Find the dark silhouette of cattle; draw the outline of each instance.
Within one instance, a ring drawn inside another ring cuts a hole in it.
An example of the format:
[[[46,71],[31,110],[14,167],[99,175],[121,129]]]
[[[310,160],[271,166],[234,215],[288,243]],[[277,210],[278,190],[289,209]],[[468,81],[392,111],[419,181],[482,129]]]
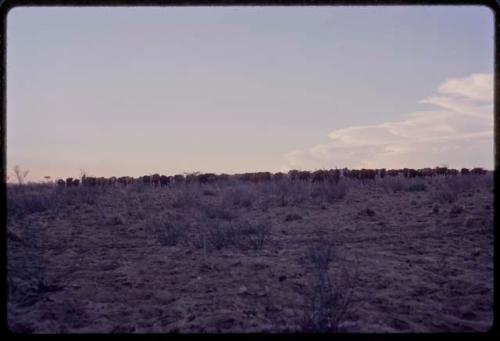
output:
[[[161,187],[168,186],[168,185],[170,182],[170,180],[168,176],[162,175],[161,175],[159,180]]]
[[[484,175],[488,172],[482,168],[478,167],[475,168],[474,168],[469,172],[473,175]]]
[[[183,183],[185,182],[185,178],[184,175],[180,174],[177,174],[173,176],[173,182],[177,184],[179,183]]]
[[[156,188],[159,184],[160,186],[160,178],[161,178],[160,174],[155,173],[155,174],[152,175],[151,180],[151,181]]]
[[[274,181],[281,181],[285,179],[286,178],[286,174],[282,172],[278,172],[273,174],[272,173],[271,179]]]
[[[142,177],[142,180],[144,184],[149,185],[151,184],[151,176],[147,175],[146,175]]]
[[[469,169],[465,168],[462,168],[460,172],[462,176],[463,175],[470,175],[470,173]]]
[[[328,177],[328,171],[324,170],[318,170],[311,173],[311,181],[314,183],[320,182],[319,183],[326,181]]]
[[[300,172],[297,170],[290,170],[288,173],[288,175],[291,181],[295,181],[298,180],[298,176]]]
[[[447,173],[448,168],[446,167],[436,167],[435,170],[435,174],[438,175],[446,175]]]
[[[66,183],[63,179],[58,179],[56,182],[59,187],[64,187]]]
[[[359,174],[361,180],[375,180],[376,175],[376,171],[373,169],[362,169]]]
[[[389,176],[393,177],[394,176],[399,176],[399,172],[400,174],[399,170],[393,169],[389,169],[391,170],[387,170],[386,174]]]
[[[383,168],[378,170],[379,176],[380,178],[384,178],[386,174],[386,170],[387,169]]]
[[[202,173],[204,174],[199,174],[197,177],[198,182],[201,184],[207,184],[216,182],[217,178],[217,177],[215,174],[211,173]]]
[[[195,172],[195,174],[187,174],[185,177],[185,182],[189,184],[192,183],[194,183],[198,181],[198,176]]]
[[[226,181],[230,180],[230,175],[228,174],[223,173],[223,174],[218,175],[217,178],[218,181],[226,182]]]
[[[312,174],[308,171],[300,171],[298,174],[298,180],[301,181],[308,181],[310,179],[311,175]]]

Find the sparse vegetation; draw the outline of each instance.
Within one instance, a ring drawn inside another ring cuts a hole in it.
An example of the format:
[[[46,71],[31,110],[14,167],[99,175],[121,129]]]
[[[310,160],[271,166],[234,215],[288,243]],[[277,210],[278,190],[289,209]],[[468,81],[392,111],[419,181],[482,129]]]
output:
[[[348,331],[405,331],[431,324],[415,320],[403,309],[418,296],[419,302],[433,316],[442,316],[444,306],[456,315],[446,328],[473,329],[477,320],[461,320],[436,288],[442,287],[447,298],[460,294],[460,300],[471,306],[488,305],[491,292],[488,280],[492,275],[492,234],[493,228],[492,177],[477,175],[461,180],[451,176],[438,176],[427,179],[398,176],[365,180],[341,178],[339,182],[291,181],[287,179],[265,182],[247,182],[240,180],[199,184],[191,179],[162,187],[140,183],[87,186],[60,186],[55,183],[7,185],[8,312],[13,330],[34,332],[59,330],[71,332],[93,327],[102,312],[114,317],[107,330],[118,330],[128,322],[129,330],[171,332],[170,325],[182,332],[237,332],[244,331],[329,333]],[[400,306],[403,317],[397,322],[381,317],[381,325],[370,325],[369,315],[384,317],[387,308]],[[464,286],[458,289],[448,279],[454,273],[463,273]],[[68,305],[81,304],[81,309],[59,307],[65,294],[75,298]],[[482,262],[480,267],[463,267],[462,258]],[[186,305],[187,316],[181,323],[175,307]],[[425,275],[413,262],[425,254]],[[164,325],[153,317],[163,315],[168,322]],[[439,257],[445,257],[447,266],[439,268]],[[140,318],[139,323],[130,317],[133,309]],[[445,238],[453,243],[438,243],[435,238]],[[367,303],[360,312],[356,309],[358,302]],[[110,312],[106,305],[111,303],[116,311]],[[419,276],[429,278],[427,282],[418,281]],[[359,271],[353,258],[360,259]],[[226,292],[238,296],[229,300]],[[30,315],[22,314],[29,307]]]
[[[310,274],[310,300],[302,322],[302,331],[308,333],[333,333],[341,331],[341,323],[349,309],[352,308],[352,300],[357,279],[357,265],[349,271],[338,254],[333,249],[331,245],[324,244],[309,248],[306,258],[310,261],[313,270]],[[332,280],[329,267],[331,262],[336,262],[338,271],[334,272],[336,277]]]

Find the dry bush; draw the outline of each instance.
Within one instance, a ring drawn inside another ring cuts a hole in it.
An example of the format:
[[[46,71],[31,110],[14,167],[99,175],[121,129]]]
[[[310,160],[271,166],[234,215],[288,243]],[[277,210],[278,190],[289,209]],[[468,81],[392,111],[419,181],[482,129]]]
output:
[[[20,188],[9,188],[7,192],[7,215],[8,221],[12,221],[12,219],[20,219],[32,214],[45,211],[53,207],[55,203],[53,194],[49,191],[33,191],[20,190]]]
[[[240,184],[227,188],[223,193],[223,199],[222,199],[224,206],[228,207],[243,208],[251,208],[257,200],[258,198],[256,191],[251,187],[251,184]]]
[[[394,193],[402,191],[405,189],[404,179],[403,179],[399,177],[386,177],[380,181],[380,185],[383,190],[387,193]]]
[[[229,220],[227,221],[237,218],[237,215],[228,209],[220,205],[211,205],[205,204],[200,207],[200,209],[205,215],[207,217],[210,219]]]
[[[437,202],[442,204],[447,203],[451,203],[455,202],[458,198],[459,192],[459,188],[452,187],[447,184],[437,184],[431,192],[430,190],[429,197],[430,201],[434,203]]]
[[[207,229],[206,234],[202,234],[202,236],[205,235],[210,246],[218,250],[232,246],[236,245],[237,241],[238,234],[236,228],[232,222],[220,221],[209,221],[206,227]]]
[[[40,294],[54,289],[54,287],[48,285],[46,267],[43,254],[44,247],[42,237],[43,233],[43,229],[40,225],[25,221],[19,229],[23,230],[22,236],[22,240],[18,241],[9,239],[7,243],[7,253],[8,257],[7,266],[7,300],[9,305],[20,306],[31,306],[40,299]]]
[[[425,191],[427,190],[427,186],[425,180],[421,179],[409,179],[408,182],[407,187],[406,185],[405,191],[410,192],[418,192]]]
[[[284,221],[287,222],[298,220],[302,220],[303,219],[301,215],[295,214],[291,213],[293,214],[289,214],[285,217]]]
[[[309,299],[308,309],[305,313],[302,323],[302,331],[309,333],[328,333],[341,331],[341,323],[349,309],[351,309],[353,301],[352,299],[357,279],[357,265],[349,270],[339,255],[334,251],[330,245],[325,244],[318,246],[309,248],[306,257],[312,267],[313,271],[311,275],[311,292]],[[335,262],[339,269],[336,273],[334,280],[332,280],[329,270],[329,264]]]
[[[157,217],[150,220],[148,224],[148,228],[153,232],[156,239],[162,246],[174,246],[178,244],[185,235],[185,224],[175,219],[172,219],[168,217]]]
[[[172,192],[173,196],[173,200],[172,205],[174,208],[178,208],[197,207],[200,203],[200,193],[197,184],[187,184],[184,186],[175,188]]]
[[[342,181],[336,184],[325,183],[321,184],[312,184],[311,196],[314,202],[321,202],[334,203],[342,199],[346,196],[348,189],[346,183]]]
[[[237,231],[243,235],[250,245],[252,249],[257,250],[263,249],[264,243],[269,237],[270,235],[271,222],[268,220],[263,220],[255,222],[245,221],[241,222],[237,228]]]

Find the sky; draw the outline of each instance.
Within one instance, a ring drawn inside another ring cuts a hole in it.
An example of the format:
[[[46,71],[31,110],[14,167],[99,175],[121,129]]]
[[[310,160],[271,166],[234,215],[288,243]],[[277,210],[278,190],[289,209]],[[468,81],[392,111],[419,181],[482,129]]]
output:
[[[343,7],[325,6],[321,7],[149,7],[95,8],[20,7],[9,11],[7,21],[7,170],[10,175],[15,164],[30,171],[28,181],[39,181],[45,177],[78,177],[82,169],[94,176],[137,176],[154,173],[173,174],[196,171],[222,173],[331,168],[419,168],[443,165],[456,168],[477,166],[493,169],[493,138],[494,15],[490,8],[479,6],[393,6]]]

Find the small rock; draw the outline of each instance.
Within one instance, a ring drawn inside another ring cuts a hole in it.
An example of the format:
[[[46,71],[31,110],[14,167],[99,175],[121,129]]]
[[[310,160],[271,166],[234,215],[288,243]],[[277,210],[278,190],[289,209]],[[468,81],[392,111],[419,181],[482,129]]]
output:
[[[298,220],[302,220],[302,216],[301,216],[297,214],[288,214],[285,219],[284,221],[286,222]]]
[[[450,215],[457,215],[463,212],[464,211],[463,207],[458,205],[454,205],[450,210]]]
[[[368,208],[363,212],[368,216],[374,216],[375,214],[375,212],[369,208]]]
[[[246,286],[242,285],[238,290],[239,295],[240,294],[244,294],[248,292],[248,290]]]

